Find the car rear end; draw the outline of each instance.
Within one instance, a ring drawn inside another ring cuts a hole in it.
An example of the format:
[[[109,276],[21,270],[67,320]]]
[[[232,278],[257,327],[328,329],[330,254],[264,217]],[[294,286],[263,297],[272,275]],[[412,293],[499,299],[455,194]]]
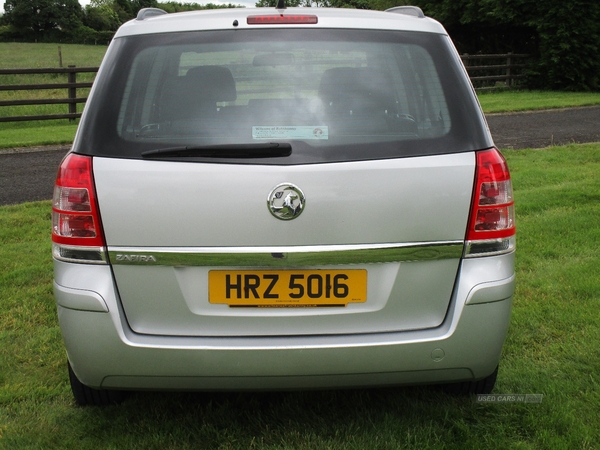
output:
[[[495,374],[507,329],[514,286],[514,214],[510,177],[504,160],[493,144],[465,71],[443,28],[431,19],[399,13],[325,9],[249,10],[146,16],[123,26],[110,46],[89,99],[73,148],[61,165],[55,188],[53,246],[55,262],[55,292],[61,326],[74,381],[89,391],[131,389],[288,389],[452,382],[476,383]]]

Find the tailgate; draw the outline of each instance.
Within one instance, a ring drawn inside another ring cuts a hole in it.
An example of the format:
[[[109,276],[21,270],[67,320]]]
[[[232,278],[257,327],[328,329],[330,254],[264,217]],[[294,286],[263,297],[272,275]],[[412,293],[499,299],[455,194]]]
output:
[[[94,158],[94,172],[101,217],[118,290],[128,322],[134,331],[145,334],[191,336],[236,336],[363,333],[430,328],[440,325],[446,315],[461,257],[473,185],[474,153],[357,162],[280,166],[192,163]],[[292,183],[303,191],[306,201],[302,214],[292,220],[279,220],[270,213],[267,198],[273,188],[282,183]]]

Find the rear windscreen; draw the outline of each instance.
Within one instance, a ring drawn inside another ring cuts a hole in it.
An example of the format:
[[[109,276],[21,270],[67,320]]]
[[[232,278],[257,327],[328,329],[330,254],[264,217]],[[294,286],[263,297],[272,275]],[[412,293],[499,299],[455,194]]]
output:
[[[83,120],[80,134],[86,145],[76,150],[99,155],[137,157],[146,151],[181,147],[241,145],[273,142],[291,144],[293,155],[266,162],[279,164],[368,159],[475,150],[489,145],[471,90],[449,49],[447,38],[434,34],[381,31],[339,30],[259,29],[255,30],[211,31],[129,37],[115,41],[105,64],[113,66],[100,74],[96,91],[88,106],[87,116],[101,116],[102,120]]]

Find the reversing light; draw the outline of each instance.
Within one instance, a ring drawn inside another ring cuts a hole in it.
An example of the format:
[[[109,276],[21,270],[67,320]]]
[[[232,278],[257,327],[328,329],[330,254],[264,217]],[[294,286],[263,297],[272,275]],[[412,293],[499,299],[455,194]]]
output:
[[[467,242],[465,256],[486,256],[511,252],[515,247],[515,239],[516,231],[515,226],[513,193],[509,170],[505,160],[500,152],[493,148],[488,150],[476,152],[476,174],[473,195],[473,201],[467,234]]]
[[[267,25],[271,24],[275,25],[282,24],[318,24],[318,17],[314,15],[298,15],[271,14],[267,15],[253,15],[247,17],[247,25]]]

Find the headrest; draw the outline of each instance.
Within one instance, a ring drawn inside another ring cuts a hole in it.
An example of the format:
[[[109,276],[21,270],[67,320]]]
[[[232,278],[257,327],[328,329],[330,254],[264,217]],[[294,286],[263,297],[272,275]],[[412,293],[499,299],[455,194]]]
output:
[[[231,72],[228,68],[220,66],[197,66],[188,70],[183,80],[186,88],[191,89],[190,95],[201,101],[212,102],[218,102],[235,101],[237,97],[235,82]]]

